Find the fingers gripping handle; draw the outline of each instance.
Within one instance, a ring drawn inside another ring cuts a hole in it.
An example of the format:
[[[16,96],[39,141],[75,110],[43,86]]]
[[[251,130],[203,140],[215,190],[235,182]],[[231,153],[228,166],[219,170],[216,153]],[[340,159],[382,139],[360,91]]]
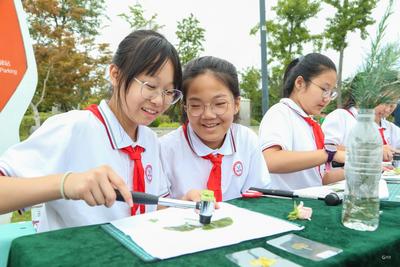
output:
[[[131,192],[133,201],[134,203],[138,204],[157,205],[159,201],[159,197],[151,194],[139,192]],[[120,191],[116,190],[115,191],[117,196],[116,200],[119,201],[124,201],[124,199],[121,194]]]

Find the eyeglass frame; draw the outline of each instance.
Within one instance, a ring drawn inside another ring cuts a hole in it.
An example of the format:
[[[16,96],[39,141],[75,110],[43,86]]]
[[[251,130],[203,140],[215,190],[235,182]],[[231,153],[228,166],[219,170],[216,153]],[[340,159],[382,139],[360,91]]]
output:
[[[206,106],[208,109],[208,105],[209,106],[212,113],[218,116],[222,116],[223,115],[227,112],[229,107],[231,103],[232,102],[230,102],[226,100],[226,107],[224,112],[220,114],[214,111],[215,105],[217,103],[213,102],[206,104],[200,102],[200,103],[202,107],[202,112],[198,115],[193,115],[190,111],[190,110],[187,103],[184,106],[186,113],[187,113],[194,117],[199,117],[203,115],[206,110]]]
[[[328,98],[332,101],[333,100],[338,96],[338,92],[337,92],[336,88],[332,89],[327,89],[317,84],[311,80],[309,80],[309,82],[318,87],[322,90],[322,97],[324,98]]]
[[[147,85],[148,89],[149,87],[150,89],[149,82],[140,80],[136,77],[134,77],[134,80],[140,84],[141,88],[141,96],[146,99],[149,100],[151,100],[155,98],[161,94],[163,98],[163,102],[166,104],[171,105],[175,104],[183,98],[183,95],[181,91],[177,89],[173,88],[174,89],[161,89],[161,93],[159,92],[152,97],[145,97],[143,94],[143,88]],[[169,103],[165,103],[166,92],[168,91],[173,91],[173,92],[178,94],[178,96],[176,99]],[[154,88],[154,91],[159,88],[155,87],[157,88]]]

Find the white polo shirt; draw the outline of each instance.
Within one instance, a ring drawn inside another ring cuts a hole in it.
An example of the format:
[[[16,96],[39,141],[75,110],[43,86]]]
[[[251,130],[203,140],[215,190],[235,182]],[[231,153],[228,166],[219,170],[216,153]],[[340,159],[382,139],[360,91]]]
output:
[[[395,124],[391,122],[386,120],[387,119],[382,119],[381,122],[381,127],[384,128],[384,135],[387,142],[391,147],[398,149],[400,148],[400,127],[396,126]]]
[[[348,146],[348,142],[351,130],[355,125],[357,121],[358,112],[356,108],[353,107],[348,110],[342,109],[337,109],[328,114],[325,119],[322,125],[322,129],[325,135],[325,143],[332,143],[336,145],[343,145]],[[384,128],[384,136],[386,140],[389,145],[395,148],[400,148],[400,128],[394,124],[382,118],[380,127]]]
[[[0,170],[8,176],[29,177],[34,177],[67,172],[83,172],[95,167],[106,164],[110,166],[115,172],[121,176],[129,188],[133,188],[132,184],[133,170],[133,163],[126,154],[117,149],[122,147],[140,145],[146,149],[142,154],[142,162],[145,173],[145,183],[146,192],[157,195],[164,195],[168,193],[167,182],[161,168],[161,163],[159,159],[159,144],[155,133],[147,127],[139,125],[137,142],[133,142],[121,126],[104,99],[98,107],[106,123],[106,128],[93,113],[87,110],[79,111],[72,111],[51,117],[25,141],[15,145],[6,151],[0,159]],[[38,231],[56,230],[60,228],[103,223],[130,216],[130,207],[124,202],[117,202],[110,208],[103,206],[90,207],[82,200],[76,201],[68,200],[47,201],[42,211]],[[146,212],[155,210],[156,206],[146,206]]]
[[[357,121],[358,111],[355,107],[351,107],[349,110],[343,109],[337,109],[328,114],[324,120],[322,124],[322,129],[324,133],[325,137],[325,144],[329,144],[342,145],[346,146],[349,139],[350,133]]]
[[[260,146],[263,151],[268,148],[275,146],[280,146],[282,150],[293,151],[317,151],[312,128],[301,116],[309,117],[294,101],[288,98],[282,98],[279,103],[272,106],[265,114],[260,124],[259,135]],[[287,173],[270,173],[271,179],[271,189],[292,190],[309,187],[322,185],[322,180],[320,172],[324,171],[324,166],[320,166],[320,168],[316,167],[295,172]]]
[[[250,129],[244,126],[237,124],[232,124],[226,135],[223,145],[218,149],[214,150],[205,145],[195,133],[189,123],[187,127],[188,141],[183,131],[183,126],[177,129],[160,138],[162,163],[169,182],[170,192],[173,198],[180,198],[192,189],[203,189],[207,188],[207,182],[213,165],[210,161],[201,157],[211,153],[215,154],[218,153],[223,155],[221,169],[221,183],[222,197],[223,201],[241,197],[241,193],[245,191],[250,187],[254,187],[267,188],[270,180],[269,174],[260,149],[259,150],[256,134]]]

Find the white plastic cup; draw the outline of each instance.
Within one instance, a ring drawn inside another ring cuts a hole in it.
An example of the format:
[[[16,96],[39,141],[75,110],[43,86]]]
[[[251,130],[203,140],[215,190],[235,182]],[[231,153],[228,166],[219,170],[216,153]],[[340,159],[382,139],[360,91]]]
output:
[[[0,224],[7,224],[11,222],[12,213],[8,213],[0,215]]]
[[[41,210],[43,206],[43,204],[39,204],[31,207],[31,214],[32,224],[35,230],[36,232],[38,227],[40,216]]]

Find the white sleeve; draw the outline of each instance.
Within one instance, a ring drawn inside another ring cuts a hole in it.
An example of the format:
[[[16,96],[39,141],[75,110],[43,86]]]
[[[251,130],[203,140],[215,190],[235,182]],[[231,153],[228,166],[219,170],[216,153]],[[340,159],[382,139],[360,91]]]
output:
[[[264,188],[269,188],[271,180],[269,172],[261,150],[257,145],[251,154],[251,158],[249,166],[249,172],[246,181],[243,186],[241,191],[242,193],[246,191],[251,187]]]
[[[391,146],[397,149],[400,149],[400,127],[399,127],[393,123],[390,123],[391,131]]]
[[[284,150],[292,150],[293,146],[293,125],[290,114],[291,110],[283,104],[278,103],[269,109],[262,119],[259,130],[259,143],[262,151],[268,148],[276,145],[280,146]]]
[[[342,111],[346,112],[347,111],[337,109],[328,114],[323,122],[321,127],[325,137],[325,144],[327,144],[344,145],[345,139],[346,130],[345,128],[346,126],[343,112]]]
[[[159,168],[159,196],[161,197],[165,197],[170,195],[170,184],[167,178],[162,159],[161,145],[159,139],[157,139],[158,146],[159,152],[158,154],[159,158],[158,162]]]
[[[160,153],[159,153],[162,171],[164,176],[167,190],[169,195],[171,194],[171,182],[169,178],[171,172],[168,160],[168,159],[172,158],[168,155],[168,146],[166,140],[166,136],[159,138],[160,149]]]
[[[6,174],[10,176],[29,177],[48,175],[68,171],[64,169],[69,160],[69,155],[68,151],[71,144],[71,141],[74,135],[79,135],[78,128],[68,114],[68,113],[58,115],[54,116],[45,121],[42,126],[33,133],[28,139],[9,148],[0,158],[0,168],[6,171]]]

